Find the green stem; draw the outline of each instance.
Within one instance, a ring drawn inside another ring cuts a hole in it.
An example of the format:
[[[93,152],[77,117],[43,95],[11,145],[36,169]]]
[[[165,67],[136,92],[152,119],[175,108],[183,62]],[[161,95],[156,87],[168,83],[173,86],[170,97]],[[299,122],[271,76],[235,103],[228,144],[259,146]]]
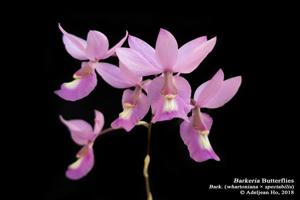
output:
[[[144,166],[143,173],[145,181],[146,192],[147,196],[147,200],[151,200],[153,199],[152,196],[150,186],[149,175],[148,170],[150,162],[150,146],[151,136],[151,132],[152,122],[148,123],[147,140],[147,153],[144,160]]]
[[[110,128],[105,129],[101,131],[98,135],[100,135],[113,131],[118,129],[114,129],[110,127]]]
[[[119,128],[114,128],[116,129],[109,127],[111,128],[107,128],[101,131],[98,135],[102,135],[109,132],[117,130],[122,129],[121,127]],[[137,126],[145,126],[147,129],[149,126],[149,124],[147,122],[143,121],[139,121],[136,125]]]

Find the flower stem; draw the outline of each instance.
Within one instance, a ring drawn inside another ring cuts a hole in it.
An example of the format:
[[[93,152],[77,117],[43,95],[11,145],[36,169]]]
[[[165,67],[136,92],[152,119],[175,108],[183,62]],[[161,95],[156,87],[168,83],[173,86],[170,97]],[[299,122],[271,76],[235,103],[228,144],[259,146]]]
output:
[[[140,121],[135,125],[140,126],[145,126],[147,129],[149,127],[149,123],[144,121]]]
[[[148,170],[150,162],[150,149],[151,133],[151,129],[152,125],[151,121],[148,125],[147,138],[147,153],[144,160],[144,164],[143,173],[145,181],[145,185],[147,197],[147,200],[150,200],[154,199],[152,197],[150,186],[150,184]]]
[[[122,129],[121,127],[119,128],[114,128],[110,127],[108,128],[107,128],[101,131],[98,135],[102,135],[109,132],[117,130]],[[147,122],[143,121],[140,121],[135,125],[140,126],[145,126],[147,129],[149,126],[149,124]]]
[[[110,127],[111,128],[107,128],[101,131],[98,135],[100,135],[113,131],[118,129],[114,129]]]

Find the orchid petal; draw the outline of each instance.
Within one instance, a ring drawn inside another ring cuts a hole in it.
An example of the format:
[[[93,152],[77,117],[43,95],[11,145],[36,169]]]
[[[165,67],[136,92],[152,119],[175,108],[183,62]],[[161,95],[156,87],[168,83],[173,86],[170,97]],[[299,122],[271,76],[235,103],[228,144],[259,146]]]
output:
[[[70,120],[66,120],[61,116],[60,115],[60,119],[63,124],[68,128],[71,134],[71,136],[74,142],[80,145],[84,145],[88,144],[88,142],[92,140],[95,135],[92,128],[90,124],[83,120],[76,119]]]
[[[205,113],[201,112],[201,114],[202,120],[208,130],[210,130],[212,126],[213,122],[213,120],[211,116]]]
[[[94,31],[89,31],[87,38],[87,41],[86,54],[89,59],[93,61],[98,60],[103,57],[107,53],[109,45],[108,39],[107,38],[103,33],[96,31],[92,30]]]
[[[189,104],[190,104],[191,92],[191,87],[187,80],[182,77],[178,76],[174,76],[175,85],[178,93],[178,95],[186,106],[184,106],[186,110],[186,112],[189,112],[191,108]],[[155,105],[155,101],[156,103],[162,95],[161,96],[161,92],[160,92],[163,86],[164,82],[164,78],[161,76],[159,77],[157,77],[151,81],[147,89],[147,93],[149,100],[151,103],[151,104]],[[152,108],[152,112],[155,113],[155,108],[158,106],[153,106]]]
[[[124,119],[120,117],[118,117],[118,118],[114,120],[111,124],[111,127],[114,129],[123,128],[126,132],[130,132],[134,126],[137,124],[135,123],[134,123],[130,120]]]
[[[113,129],[114,128],[118,128],[122,127],[123,128],[128,132],[138,123],[138,121],[142,120],[148,112],[150,105],[147,98],[145,94],[141,93],[138,100],[134,105],[133,100],[134,96],[134,91],[128,89],[123,92],[122,103],[123,105],[130,104],[132,105],[132,108],[127,108],[123,106],[124,110],[115,121],[113,121],[111,125]]]
[[[118,48],[116,51],[116,53],[120,61],[131,71],[139,76],[146,76],[160,73],[163,71],[157,67],[153,66],[144,56],[135,50],[134,49],[126,48]]]
[[[210,108],[217,108],[222,106],[232,99],[233,97],[237,92],[241,84],[241,76],[236,76],[238,77],[231,78],[224,81],[221,87],[211,100],[204,104],[203,107]]]
[[[103,59],[107,58],[113,55],[114,54],[115,54],[117,48],[120,48],[124,43],[127,38],[128,34],[128,32],[127,30],[125,35],[117,44],[107,51],[106,55],[101,59]]]
[[[103,63],[98,63],[96,67],[96,70],[98,73],[107,83],[116,88],[128,88],[133,86],[137,84],[136,80],[128,79],[128,77],[126,77],[126,74],[122,72],[122,70],[118,67],[114,65],[107,63],[105,63],[101,62]]]
[[[178,54],[178,45],[176,40],[174,36],[168,31],[164,29],[160,29],[160,30],[156,43],[156,48],[155,46],[156,52],[156,54],[159,59],[159,60],[162,65],[163,69],[172,69],[176,62]]]
[[[205,36],[201,36],[186,43],[182,46],[179,48],[178,55],[178,59],[181,59],[184,58],[179,56],[186,55],[192,53],[193,53],[193,51],[199,47],[206,42],[207,42],[207,37]]]
[[[104,125],[104,117],[102,113],[100,111],[96,110],[95,111],[94,127],[93,133],[94,132],[95,135],[98,135],[102,129]]]
[[[147,94],[149,101],[151,104],[152,113],[156,113],[156,108],[160,107],[157,105],[159,101],[162,96],[161,94],[161,90],[163,86],[164,82],[164,78],[161,76],[154,78],[149,85],[147,90]]]
[[[169,120],[175,118],[181,118],[185,120],[188,120],[187,116],[187,112],[189,112],[190,108],[189,104],[191,92],[190,86],[184,78],[180,77],[174,77],[175,85],[176,85],[178,94],[173,100],[167,101],[163,95],[161,95],[161,90],[163,86],[164,82],[164,78],[161,76],[152,80],[148,88],[148,98],[151,105],[152,112],[154,115],[152,121],[154,123],[158,121],[162,121]]]
[[[213,38],[203,43],[204,38],[201,37],[192,41],[191,40],[191,44],[188,43],[179,49],[178,58],[176,63],[173,69],[174,72],[186,73],[190,73],[195,70],[198,66],[206,57],[212,50],[214,47],[216,43],[216,37]]]
[[[137,51],[143,56],[154,66],[159,66],[159,61],[158,63],[154,48],[152,47],[144,41],[136,37],[130,35],[128,38],[129,47]]]
[[[186,108],[187,106],[182,99],[178,96],[170,103],[168,103],[172,105],[167,105],[166,101],[162,95],[157,102],[152,103],[151,107],[152,109],[153,116],[152,121],[152,123],[157,123],[155,122],[170,120],[174,118],[180,118],[184,120],[188,120],[187,114],[186,110],[189,110]]]
[[[88,148],[86,154],[78,158],[75,162],[68,166],[68,168],[66,172],[66,176],[70,179],[73,180],[77,180],[85,176],[90,172],[94,165],[94,155],[92,147],[86,146],[84,146],[80,151],[84,150],[82,149],[84,148]]]
[[[191,158],[197,162],[201,162],[205,161],[209,159],[213,159],[217,161],[221,160],[220,159],[217,155],[212,148],[210,143],[208,139],[208,135],[203,135],[196,132],[191,123],[187,121],[183,121],[180,126],[180,134],[183,141],[185,145],[187,145],[189,152]]]
[[[142,80],[142,76],[139,76],[134,73],[124,64],[120,61],[119,62],[119,66],[122,74],[124,74],[124,78],[125,76],[127,80],[128,78],[128,80],[136,85],[140,85]]]
[[[150,108],[150,104],[148,100],[146,95],[142,93],[141,92],[139,99],[139,100],[136,105],[133,111],[133,114],[132,121],[136,123],[144,118],[148,112]]]
[[[146,81],[145,79],[142,83],[142,87],[144,91],[148,94],[148,90],[149,86],[152,81],[153,80],[148,79]]]
[[[60,90],[55,91],[55,95],[56,94],[62,98],[69,101],[74,101],[79,100],[87,96],[93,91],[97,84],[97,79],[96,74],[94,70],[93,69],[90,73],[80,77],[75,78],[73,81],[67,83],[63,83],[61,86]],[[77,73],[76,71],[75,75]]]
[[[212,79],[204,83],[197,88],[194,95],[194,100],[196,100],[198,106],[199,105],[201,107],[211,100],[215,95],[221,87],[224,79],[224,74],[221,68],[213,77]]]
[[[85,49],[87,45],[86,41],[80,38],[65,31],[59,23],[59,28],[60,30],[63,34],[63,42],[67,51],[70,55],[76,59],[81,60],[86,60],[87,58],[85,53]]]
[[[179,96],[183,99],[186,104],[190,104],[191,94],[191,87],[188,81],[184,78],[180,76],[174,76],[174,80],[176,85],[178,96]]]

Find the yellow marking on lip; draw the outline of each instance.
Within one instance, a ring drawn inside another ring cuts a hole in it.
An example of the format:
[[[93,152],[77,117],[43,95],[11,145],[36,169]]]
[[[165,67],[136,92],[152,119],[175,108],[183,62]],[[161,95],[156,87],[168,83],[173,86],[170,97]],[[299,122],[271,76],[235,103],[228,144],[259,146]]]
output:
[[[208,134],[203,134],[203,132],[199,133],[199,143],[204,149],[211,150],[212,148],[208,138]]]
[[[166,98],[164,99],[172,100],[170,99],[175,99],[176,95],[173,94],[169,94],[164,96]]]
[[[81,80],[79,79],[74,79],[73,81],[66,83],[63,84],[66,88],[71,89],[75,89],[79,84]]]
[[[77,159],[77,161],[76,161],[70,165],[69,166],[70,169],[78,169],[76,168],[80,167],[81,164],[84,157],[80,157],[82,158]]]
[[[164,101],[163,111],[166,112],[174,111],[178,110],[178,106],[176,101],[175,99],[176,95],[166,95]]]
[[[199,134],[204,135],[208,135],[209,134],[209,130],[205,130],[203,131],[199,131]]]
[[[119,115],[120,118],[127,120],[131,117],[133,111],[134,105],[129,103],[124,103],[123,105],[123,109],[124,109]]]

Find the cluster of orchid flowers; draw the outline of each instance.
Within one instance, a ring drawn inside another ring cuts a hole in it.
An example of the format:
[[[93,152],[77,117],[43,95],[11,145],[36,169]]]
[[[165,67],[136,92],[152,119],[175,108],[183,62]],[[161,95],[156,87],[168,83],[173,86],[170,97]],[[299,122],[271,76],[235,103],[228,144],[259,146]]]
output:
[[[237,92],[241,83],[241,76],[234,77],[224,80],[224,75],[221,69],[209,80],[202,84],[196,89],[193,98],[190,84],[181,74],[192,73],[212,50],[216,43],[216,37],[208,40],[206,36],[197,38],[185,44],[179,48],[176,40],[170,32],[161,28],[157,38],[155,49],[139,38],[126,34],[115,46],[110,49],[107,37],[103,33],[93,30],[89,31],[86,40],[80,38],[67,32],[59,24],[59,28],[63,34],[63,42],[67,51],[73,58],[83,61],[79,70],[74,73],[73,81],[62,84],[60,89],[54,92],[65,100],[74,101],[84,98],[92,92],[97,84],[97,72],[103,80],[113,87],[121,89],[125,89],[122,98],[123,111],[119,115],[111,124],[111,129],[118,129],[122,128],[128,132],[141,122],[151,107],[152,115],[151,123],[179,118],[183,119],[180,128],[180,136],[188,148],[191,159],[200,162],[210,159],[220,160],[210,144],[208,137],[213,121],[209,115],[202,112],[200,108],[217,108],[222,106],[230,100]],[[94,162],[93,143],[98,136],[106,132],[102,130],[104,125],[104,115],[99,111],[95,110],[95,121],[94,128],[84,120],[66,120],[60,116],[61,121],[67,126],[75,143],[83,146],[77,154],[77,160],[67,168],[66,176],[71,179],[79,179],[84,176],[92,169]],[[111,56],[117,56],[119,60],[119,67],[102,61]],[[122,47],[128,36],[129,48]],[[149,79],[150,75],[155,75],[154,79]]]

